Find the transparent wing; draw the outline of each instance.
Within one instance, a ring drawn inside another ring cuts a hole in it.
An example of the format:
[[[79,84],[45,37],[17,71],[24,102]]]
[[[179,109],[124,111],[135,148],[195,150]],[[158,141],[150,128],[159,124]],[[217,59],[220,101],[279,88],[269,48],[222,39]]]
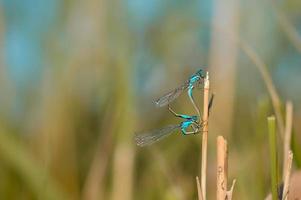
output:
[[[163,128],[140,134],[135,135],[135,140],[137,145],[142,147],[145,146],[150,145],[158,141],[159,141],[168,136],[181,127],[181,125],[177,124],[179,125],[169,125]]]
[[[177,98],[178,98],[183,91],[189,86],[189,82],[187,81],[179,87],[169,92],[161,97],[157,100],[155,102],[156,106],[159,107],[163,107],[169,104]]]

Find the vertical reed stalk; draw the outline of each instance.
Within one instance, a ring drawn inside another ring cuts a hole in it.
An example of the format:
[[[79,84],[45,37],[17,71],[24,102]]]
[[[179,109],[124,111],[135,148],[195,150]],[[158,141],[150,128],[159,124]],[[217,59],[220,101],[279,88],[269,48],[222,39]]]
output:
[[[282,200],[287,200],[288,198],[289,188],[290,178],[292,162],[293,158],[293,154],[291,150],[290,152],[289,150],[286,162],[285,169],[286,169],[284,173],[284,180],[283,178],[284,184],[282,196]]]
[[[292,101],[291,103],[290,101],[286,103],[286,121],[285,130],[284,141],[283,164],[283,180],[285,180],[285,175],[286,169],[285,169],[287,161],[288,161],[288,152],[290,151],[291,137],[292,130],[293,112],[293,108]]]
[[[203,195],[200,183],[199,178],[197,175],[196,178],[197,187],[198,195],[198,200],[203,200]]]
[[[222,136],[218,136],[217,139],[217,200],[224,200],[226,199],[227,191],[227,179],[228,171],[227,173],[228,167],[227,168],[228,164],[227,146],[227,142]]]
[[[202,153],[201,172],[201,186],[203,194],[203,200],[206,200],[206,181],[207,161],[207,152],[208,132],[208,114],[209,94],[209,85],[210,87],[209,80],[209,74],[207,71],[206,77],[204,81],[204,92],[203,119],[203,125],[202,144]]]
[[[275,126],[275,118],[274,116],[270,116],[269,118],[268,116],[268,125],[269,139],[270,157],[271,161],[270,165],[271,169],[271,184],[272,198],[273,200],[277,200],[278,198],[277,186],[278,182],[278,176],[277,157],[277,143]]]

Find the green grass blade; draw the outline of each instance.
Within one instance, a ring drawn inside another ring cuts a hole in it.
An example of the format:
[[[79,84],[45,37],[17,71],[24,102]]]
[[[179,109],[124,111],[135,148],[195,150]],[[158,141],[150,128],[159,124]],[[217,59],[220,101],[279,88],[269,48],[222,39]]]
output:
[[[301,168],[301,145],[298,141],[298,139],[297,139],[295,134],[296,134],[293,130],[292,138],[292,142],[291,143],[292,149],[294,156],[294,160],[297,167],[297,168]]]
[[[277,151],[277,145],[276,128],[275,118],[274,116],[270,116],[269,118],[268,116],[268,124],[269,140],[270,158],[271,164],[270,162],[271,172],[271,184],[272,198],[273,200],[277,200],[278,198],[278,194],[277,190],[278,184],[278,178]]]

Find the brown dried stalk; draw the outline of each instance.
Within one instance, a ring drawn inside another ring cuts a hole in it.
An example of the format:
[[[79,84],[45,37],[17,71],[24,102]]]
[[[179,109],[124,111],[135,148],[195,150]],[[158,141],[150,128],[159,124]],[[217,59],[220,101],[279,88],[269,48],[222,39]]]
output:
[[[208,115],[209,95],[209,90],[210,86],[209,81],[209,74],[207,71],[206,77],[204,81],[204,95],[203,120],[202,118],[203,124],[202,144],[202,153],[201,172],[201,187],[203,194],[203,200],[206,200],[206,181],[207,161],[207,152],[208,132]]]
[[[196,178],[197,187],[198,195],[198,200],[203,200],[203,195],[200,183],[199,178],[197,175]]]
[[[286,104],[286,123],[285,127],[284,142],[284,146],[283,151],[284,149],[283,156],[283,180],[285,180],[286,165],[288,158],[288,153],[290,149],[291,139],[292,128],[293,114],[293,107],[292,102],[288,101]]]
[[[224,136],[218,136],[217,139],[217,200],[225,200],[227,193],[227,164],[228,166],[227,160],[228,162],[227,155],[227,141],[222,137]]]
[[[286,166],[285,169],[286,169],[284,173],[284,184],[283,191],[282,200],[287,200],[288,198],[289,188],[290,178],[292,162],[293,158],[293,154],[291,150],[290,152],[289,150],[288,155],[286,162]]]
[[[236,179],[234,179],[232,183],[231,189],[228,191],[227,192],[226,200],[232,200],[232,196],[234,187],[236,182]]]
[[[227,192],[228,185],[227,187],[228,179],[228,151],[227,142],[222,136],[218,136],[217,139],[217,200],[230,200],[232,199],[232,195],[236,180],[233,180],[233,182],[230,190],[228,191]]]

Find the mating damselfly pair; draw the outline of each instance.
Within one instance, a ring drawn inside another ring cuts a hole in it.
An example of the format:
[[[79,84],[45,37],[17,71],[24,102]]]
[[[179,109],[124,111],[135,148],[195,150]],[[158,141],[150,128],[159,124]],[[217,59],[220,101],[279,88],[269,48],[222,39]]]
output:
[[[187,135],[200,133],[204,122],[200,122],[200,111],[195,102],[193,96],[193,90],[197,85],[201,85],[205,79],[206,75],[202,69],[200,69],[195,73],[183,84],[164,95],[158,99],[155,103],[157,107],[161,107],[168,106],[169,111],[174,115],[184,120],[179,124],[169,125],[165,127],[140,134],[135,135],[135,140],[138,146],[145,146],[150,145],[168,136],[178,130],[182,130],[181,131],[183,135]],[[178,114],[170,107],[170,103],[177,99],[186,89],[189,98],[193,106],[197,113],[197,115],[192,115]],[[211,108],[213,101],[213,94],[208,105],[208,111]]]

